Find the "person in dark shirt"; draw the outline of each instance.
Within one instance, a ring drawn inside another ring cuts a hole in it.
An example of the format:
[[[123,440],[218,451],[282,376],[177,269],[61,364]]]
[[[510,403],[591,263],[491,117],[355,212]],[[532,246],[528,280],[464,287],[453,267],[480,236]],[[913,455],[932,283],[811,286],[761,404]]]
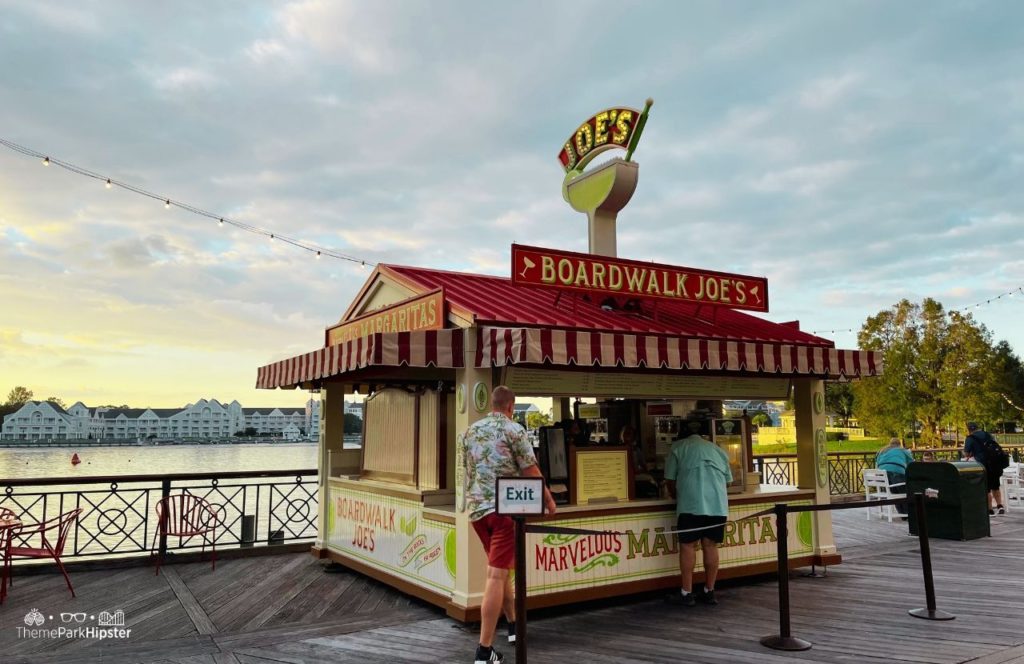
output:
[[[1000,487],[1000,481],[1002,474],[1002,469],[995,466],[986,458],[985,445],[990,439],[994,442],[994,438],[986,431],[982,429],[975,422],[968,422],[967,427],[969,434],[965,440],[964,453],[965,458],[969,460],[973,459],[985,467],[988,491],[989,515],[1005,515],[1005,508],[1002,503],[1002,497]]]

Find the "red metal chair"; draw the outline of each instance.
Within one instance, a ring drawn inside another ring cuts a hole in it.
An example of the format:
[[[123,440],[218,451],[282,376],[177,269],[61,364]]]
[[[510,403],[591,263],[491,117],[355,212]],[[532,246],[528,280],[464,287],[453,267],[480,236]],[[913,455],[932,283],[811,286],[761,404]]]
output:
[[[183,493],[166,497],[157,502],[156,508],[158,528],[155,530],[152,551],[156,551],[156,575],[159,575],[159,570],[162,560],[162,554],[159,550],[160,536],[186,538],[202,536],[203,542],[200,556],[204,554],[207,543],[211,546],[212,562],[212,569],[215,570],[216,556],[215,545],[217,525],[220,523],[219,510],[201,497],[191,494]]]
[[[32,559],[52,558],[57,565],[64,577],[73,598],[75,593],[66,570],[61,561],[66,541],[72,527],[77,521],[82,509],[78,508],[39,523],[23,524],[13,536],[12,541],[7,547],[4,566],[6,579],[8,586],[13,586],[13,579],[9,571],[13,557]],[[30,546],[30,541],[35,535],[39,535],[39,547]],[[46,533],[56,530],[56,539],[51,539]],[[15,541],[21,545],[16,547]]]
[[[10,574],[10,564],[8,550],[11,544],[13,538],[20,530],[21,526],[16,526],[0,527],[0,561],[2,561],[2,574],[0,574],[0,604],[2,604],[6,597],[8,584],[8,578]],[[16,514],[12,511],[6,508],[0,508],[0,522],[17,519]]]

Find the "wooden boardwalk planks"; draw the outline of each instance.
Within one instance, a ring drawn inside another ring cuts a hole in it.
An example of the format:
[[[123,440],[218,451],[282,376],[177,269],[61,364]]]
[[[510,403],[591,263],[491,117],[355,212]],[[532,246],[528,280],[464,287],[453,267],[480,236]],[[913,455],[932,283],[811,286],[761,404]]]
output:
[[[792,577],[793,633],[815,644],[807,653],[780,653],[762,648],[758,637],[777,631],[777,587],[773,579],[722,584],[719,606],[682,609],[666,606],[658,595],[622,598],[531,613],[531,661],[538,664],[584,661],[600,664],[675,662],[778,664],[785,662],[948,664],[1024,664],[1024,510],[993,521],[993,538],[968,542],[933,540],[932,550],[939,607],[958,615],[950,624],[911,619],[905,611],[925,604],[916,539],[906,535],[906,524],[865,520],[862,510],[834,513],[836,538],[845,563],[828,569],[828,578]],[[321,562],[302,554],[223,560],[213,572],[207,562],[166,566],[157,578],[150,567],[81,572],[73,577],[79,597],[72,601],[58,575],[17,577],[9,602],[0,608],[0,660],[5,664],[209,664],[469,662],[476,642],[476,629],[450,621],[438,610],[355,573],[324,574]],[[60,613],[123,610],[132,633],[129,640],[100,642],[18,638],[16,629],[33,607],[60,622]],[[499,629],[499,646],[510,664],[515,660]]]

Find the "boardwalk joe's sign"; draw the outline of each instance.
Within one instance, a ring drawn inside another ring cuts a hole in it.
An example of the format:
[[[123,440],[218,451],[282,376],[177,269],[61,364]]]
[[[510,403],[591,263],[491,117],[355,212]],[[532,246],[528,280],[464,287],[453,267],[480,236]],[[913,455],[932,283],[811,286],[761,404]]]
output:
[[[512,248],[512,281],[517,284],[588,293],[598,295],[672,300],[764,312],[768,311],[767,279],[763,278],[621,259],[611,257],[562,251],[514,244]]]

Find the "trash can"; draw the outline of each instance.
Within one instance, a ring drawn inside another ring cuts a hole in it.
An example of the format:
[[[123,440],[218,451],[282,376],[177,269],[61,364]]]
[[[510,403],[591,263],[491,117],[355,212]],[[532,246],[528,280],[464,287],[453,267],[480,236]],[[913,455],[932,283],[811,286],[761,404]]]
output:
[[[990,529],[985,468],[974,461],[962,462],[912,462],[907,467],[907,489],[909,496],[930,489],[939,490],[938,499],[926,499],[926,510],[929,537],[958,540],[969,540],[990,536]],[[916,509],[909,509],[909,526],[911,535],[918,535]]]

